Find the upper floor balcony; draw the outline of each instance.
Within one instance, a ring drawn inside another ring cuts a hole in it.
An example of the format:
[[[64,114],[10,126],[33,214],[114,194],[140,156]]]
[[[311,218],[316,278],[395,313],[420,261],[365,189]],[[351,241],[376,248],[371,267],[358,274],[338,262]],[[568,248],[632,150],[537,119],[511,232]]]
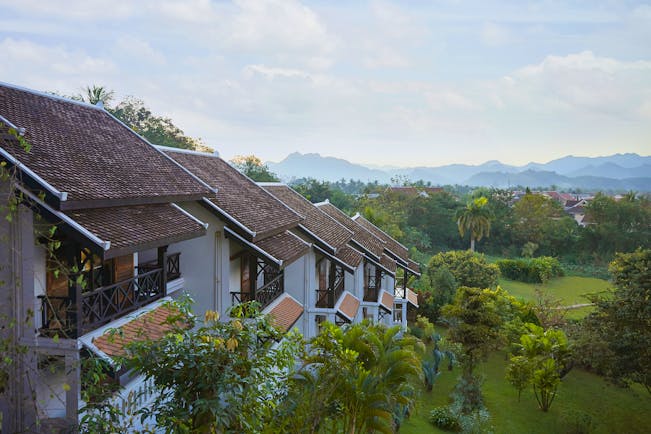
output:
[[[58,276],[48,270],[48,285],[46,294],[39,296],[41,304],[41,323],[40,334],[47,336],[58,336],[62,338],[76,338],[165,296],[167,292],[167,282],[180,278],[180,253],[168,254],[165,248],[159,248],[159,259],[153,263],[145,263],[134,266],[132,255],[99,263],[91,259],[82,265],[80,273],[71,273],[67,276]]]

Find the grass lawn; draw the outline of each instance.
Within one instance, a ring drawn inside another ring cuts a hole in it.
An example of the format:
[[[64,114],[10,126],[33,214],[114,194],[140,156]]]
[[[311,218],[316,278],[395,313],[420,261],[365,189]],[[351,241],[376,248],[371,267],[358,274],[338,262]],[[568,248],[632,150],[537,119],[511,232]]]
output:
[[[596,433],[649,433],[651,429],[651,396],[641,387],[625,389],[610,385],[599,376],[577,369],[572,370],[565,378],[559,387],[557,396],[548,414],[540,411],[531,390],[523,391],[521,402],[518,402],[516,392],[504,379],[506,364],[503,353],[494,353],[481,368],[486,378],[483,389],[486,404],[491,415],[492,431],[496,433],[523,433],[532,434],[564,433],[563,416],[567,411],[576,410],[590,414],[596,422]],[[436,406],[447,404],[449,395],[460,372],[456,367],[452,372],[444,370],[435,384],[433,392],[422,391],[415,411],[403,425],[400,432],[405,434],[436,433],[444,432],[431,425],[428,420],[429,411]]]
[[[570,276],[566,276],[552,279],[545,284],[537,284],[525,283],[502,278],[501,277],[499,282],[500,286],[514,296],[525,300],[532,301],[536,299],[535,289],[540,288],[552,296],[561,300],[564,305],[570,305],[587,303],[590,301],[583,296],[586,294],[600,292],[605,290],[611,287],[610,282],[602,279],[586,277]],[[583,317],[593,309],[590,307],[583,307],[575,309],[568,310],[568,318],[575,319],[579,319]]]

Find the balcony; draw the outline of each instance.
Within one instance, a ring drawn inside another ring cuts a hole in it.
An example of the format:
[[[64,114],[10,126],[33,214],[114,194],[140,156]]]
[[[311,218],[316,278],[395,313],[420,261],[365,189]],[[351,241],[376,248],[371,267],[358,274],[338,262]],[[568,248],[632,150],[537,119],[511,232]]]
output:
[[[334,308],[336,303],[343,293],[344,289],[344,270],[340,267],[333,267],[331,277],[328,287],[329,288],[316,290],[317,299],[316,303],[316,307],[321,308]]]
[[[258,302],[261,306],[261,310],[265,309],[270,304],[284,292],[284,277],[283,273],[280,273],[265,285],[256,289],[253,293],[249,292],[231,292],[232,300],[232,305],[253,301]]]
[[[165,296],[167,281],[176,278],[180,277],[179,254],[177,253],[165,257],[166,269],[160,268],[153,268],[148,264],[137,266],[139,274],[132,278],[84,292],[80,284],[71,283],[68,296],[43,295],[38,297],[41,301],[41,313],[42,327],[40,331],[42,335],[51,336],[57,335],[63,338],[76,338]]]

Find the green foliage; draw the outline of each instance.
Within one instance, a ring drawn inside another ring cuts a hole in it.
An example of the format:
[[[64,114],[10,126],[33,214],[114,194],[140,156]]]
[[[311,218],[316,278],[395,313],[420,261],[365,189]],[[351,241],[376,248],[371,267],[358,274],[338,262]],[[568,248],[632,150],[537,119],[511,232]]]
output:
[[[430,413],[429,419],[431,424],[445,431],[458,432],[462,429],[458,419],[457,415],[453,413],[449,406],[444,406],[442,407],[435,407]]]
[[[564,276],[564,271],[557,259],[552,257],[543,256],[538,258],[526,259],[505,259],[499,260],[495,263],[500,269],[501,275],[509,279],[530,283],[545,283],[550,279],[556,277]]]
[[[541,410],[547,412],[555,399],[558,386],[562,377],[571,369],[571,356],[567,338],[561,330],[550,329],[546,330],[533,324],[527,324],[528,333],[523,334],[520,339],[520,348],[519,355],[511,358],[511,362],[507,370],[507,381],[517,389],[519,398],[521,392],[528,384],[532,384],[535,397]]]
[[[204,322],[197,327],[189,329],[177,326],[173,332],[159,340],[132,343],[128,347],[129,356],[124,362],[126,367],[153,380],[160,392],[149,406],[140,411],[144,418],[154,416],[158,427],[171,432],[259,432],[267,421],[282,393],[282,388],[292,371],[295,358],[300,354],[301,342],[300,337],[290,334],[281,341],[283,335],[271,325],[266,316],[260,314],[255,305],[243,304],[230,309],[230,321],[220,322],[214,312],[208,312]],[[180,316],[167,320],[176,325]]]
[[[278,182],[279,178],[269,170],[268,166],[262,162],[259,158],[254,155],[249,155],[247,156],[236,156],[230,161],[233,166],[243,174],[257,182]]]
[[[158,145],[178,148],[212,152],[212,149],[202,143],[201,139],[192,138],[188,136],[169,118],[154,115],[142,100],[132,97],[127,97],[112,109],[107,107],[107,110],[137,133],[141,135],[153,144]]]
[[[651,249],[639,250],[626,254],[618,254],[610,267],[615,287],[613,294],[592,296],[592,300],[597,304],[597,309],[585,319],[579,332],[575,337],[581,362],[596,369],[600,372],[621,383],[641,383],[651,394],[651,302]]]
[[[440,269],[445,268],[451,273],[457,285],[462,286],[481,288],[489,288],[497,286],[499,275],[499,269],[496,265],[488,263],[483,255],[474,253],[470,251],[450,251],[434,255],[430,260],[427,267],[427,272],[431,281],[433,280]]]
[[[310,352],[297,375],[290,378],[287,398],[277,410],[273,425],[269,427],[269,432],[394,432],[396,422],[405,409],[413,406],[415,396],[411,381],[421,381],[422,374],[417,339],[409,336],[399,337],[399,327],[387,328],[381,325],[363,322],[342,328],[330,323],[323,324],[321,333],[310,342]]]
[[[513,205],[514,229],[515,238],[520,241],[522,246],[528,242],[536,243],[540,246],[544,242],[545,232],[544,228],[545,224],[553,218],[559,217],[563,215],[563,209],[559,203],[543,195],[528,193],[521,198]]]
[[[470,250],[474,252],[475,248],[475,242],[481,240],[484,236],[488,237],[490,233],[491,222],[492,216],[488,207],[487,208],[488,199],[482,196],[472,200],[462,209],[457,212],[457,223],[459,232],[462,238],[468,232],[470,236]]]

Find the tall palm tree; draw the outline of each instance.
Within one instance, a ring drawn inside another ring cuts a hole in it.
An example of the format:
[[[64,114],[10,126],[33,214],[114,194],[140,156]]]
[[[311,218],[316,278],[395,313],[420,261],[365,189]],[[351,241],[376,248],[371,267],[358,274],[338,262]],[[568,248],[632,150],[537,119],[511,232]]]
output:
[[[459,210],[457,214],[457,223],[460,235],[464,237],[467,231],[470,235],[470,250],[475,252],[475,242],[481,240],[484,236],[488,237],[490,235],[491,219],[491,213],[487,206],[488,200],[486,197],[479,197],[469,202],[465,208]]]

